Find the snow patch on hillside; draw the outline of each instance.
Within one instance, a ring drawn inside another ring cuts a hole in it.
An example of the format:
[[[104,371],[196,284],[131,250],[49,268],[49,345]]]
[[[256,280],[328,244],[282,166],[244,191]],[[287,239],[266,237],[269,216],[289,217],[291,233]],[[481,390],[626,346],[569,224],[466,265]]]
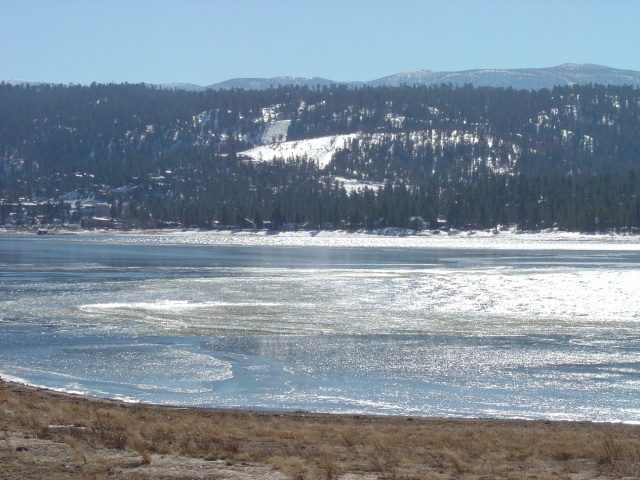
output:
[[[193,122],[195,127],[203,127],[209,123],[211,119],[211,112],[209,111],[205,111],[193,117]]]
[[[479,144],[480,138],[477,132],[458,130],[447,132],[436,130],[419,131],[404,133],[376,133],[372,134],[356,133],[285,142],[278,142],[278,139],[286,139],[286,131],[289,125],[288,121],[271,122],[256,142],[263,145],[241,152],[244,157],[257,162],[266,162],[276,160],[287,161],[300,158],[304,158],[317,164],[319,168],[325,168],[331,161],[335,153],[349,148],[353,141],[357,140],[363,149],[359,155],[367,157],[367,146],[390,144],[399,139],[410,143],[415,147],[421,146],[435,152],[437,148],[451,148],[461,145],[474,146]],[[483,164],[495,172],[507,173],[512,170],[521,153],[518,146],[487,135],[484,140],[488,146],[484,156],[475,159],[475,168]],[[435,172],[435,163],[440,159],[436,157],[434,161],[434,174]],[[393,157],[393,152],[390,148],[389,157]]]
[[[332,177],[333,184],[337,187],[344,187],[347,193],[351,193],[355,191],[361,191],[367,188],[376,191],[379,189],[384,187],[384,183],[378,182],[371,182],[341,177]]]
[[[261,145],[286,142],[287,138],[287,135],[291,120],[282,120],[271,122],[265,125],[265,129],[257,139],[257,143]]]
[[[346,143],[358,137],[356,133],[355,134],[341,135],[278,143],[273,143],[256,147],[240,153],[245,157],[257,162],[277,160],[288,160],[296,158],[304,158],[317,163],[319,168],[325,168],[331,161],[334,153],[344,148]]]

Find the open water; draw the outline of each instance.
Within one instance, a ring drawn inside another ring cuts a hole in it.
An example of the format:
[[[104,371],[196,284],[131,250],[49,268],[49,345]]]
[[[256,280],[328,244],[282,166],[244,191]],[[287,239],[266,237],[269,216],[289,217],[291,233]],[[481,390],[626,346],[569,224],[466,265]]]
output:
[[[132,401],[168,404],[324,412],[640,422],[640,239],[629,237],[558,238],[553,236],[501,235],[484,237],[436,236],[389,237],[351,234],[292,234],[271,235],[93,235],[59,236],[0,235],[0,377],[52,388]]]

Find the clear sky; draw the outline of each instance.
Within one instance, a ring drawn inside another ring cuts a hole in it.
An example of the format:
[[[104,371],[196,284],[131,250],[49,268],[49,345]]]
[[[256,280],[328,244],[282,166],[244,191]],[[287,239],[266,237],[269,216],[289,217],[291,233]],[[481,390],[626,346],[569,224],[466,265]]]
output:
[[[408,70],[456,71],[480,68],[510,68],[547,67],[568,63],[589,63],[640,71],[640,0],[223,0],[0,0],[0,80],[17,79],[58,83],[147,83],[186,82],[205,86],[236,77],[316,76],[338,81],[371,80]]]

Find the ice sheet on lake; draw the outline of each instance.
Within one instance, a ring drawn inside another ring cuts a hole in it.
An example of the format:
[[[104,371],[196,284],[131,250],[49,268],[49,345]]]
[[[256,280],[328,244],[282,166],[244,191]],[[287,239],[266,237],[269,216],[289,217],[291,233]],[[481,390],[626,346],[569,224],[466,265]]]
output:
[[[2,316],[0,355],[2,373],[34,384],[98,395],[162,403],[372,413],[639,421],[640,415],[640,297],[637,293],[640,252],[637,238],[509,235],[435,235],[383,236],[297,232],[281,235],[218,232],[202,234],[140,235],[82,235],[75,237],[0,237]]]

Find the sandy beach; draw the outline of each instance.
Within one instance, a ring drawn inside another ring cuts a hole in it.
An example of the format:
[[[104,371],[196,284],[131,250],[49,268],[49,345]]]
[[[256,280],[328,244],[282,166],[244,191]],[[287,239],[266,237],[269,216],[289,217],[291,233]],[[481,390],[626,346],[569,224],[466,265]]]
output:
[[[191,408],[136,404],[67,394],[0,380],[0,478],[5,479],[203,479],[392,479],[404,480],[458,478],[465,479],[538,479],[637,478],[640,474],[640,425],[579,422],[567,422],[316,414],[307,412],[276,412]]]

